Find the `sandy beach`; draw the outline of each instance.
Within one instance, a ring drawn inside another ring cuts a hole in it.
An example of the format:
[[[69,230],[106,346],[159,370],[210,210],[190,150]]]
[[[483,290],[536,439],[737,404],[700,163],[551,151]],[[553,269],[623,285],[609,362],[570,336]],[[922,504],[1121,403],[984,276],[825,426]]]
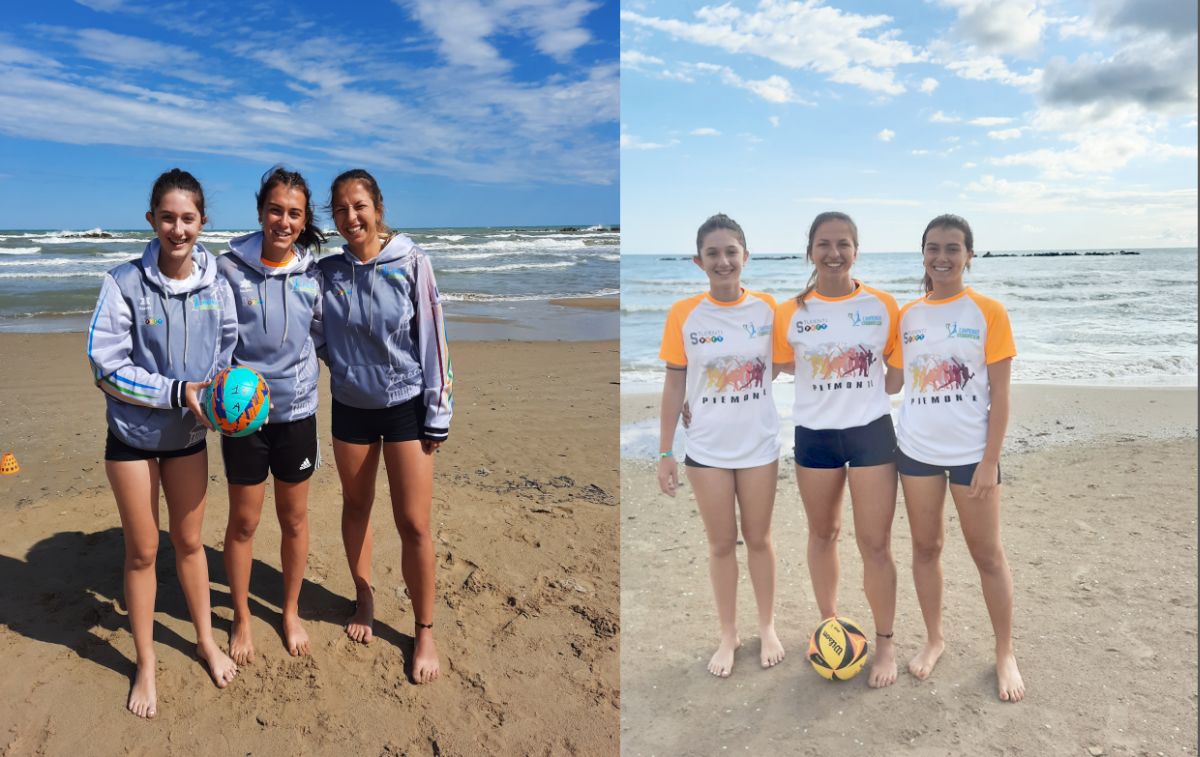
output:
[[[407,676],[412,620],[399,571],[399,540],[391,521],[385,478],[380,475],[375,514],[376,641],[366,647],[351,642],[341,629],[354,597],[339,536],[340,491],[329,440],[327,381],[322,377],[318,421],[325,467],[315,474],[310,497],[311,553],[300,605],[314,649],[307,658],[288,657],[277,630],[280,606],[279,532],[270,492],[256,540],[251,599],[258,659],[225,690],[215,689],[198,659],[166,532],[160,536],[156,622],[159,716],[143,722],[123,709],[134,669],[132,640],[123,608],[119,519],[103,467],[104,401],[89,382],[81,334],[1,334],[0,452],[14,451],[22,471],[0,478],[0,506],[8,513],[0,545],[0,654],[6,663],[1,685],[0,754],[262,755],[293,754],[615,754],[618,748],[620,624],[618,610],[618,468],[612,450],[617,433],[617,342],[454,342],[455,414],[450,438],[437,459],[433,533],[438,552],[438,602],[435,616],[444,677],[431,686],[417,687]],[[205,527],[218,644],[225,645],[232,616],[220,553],[228,503],[217,438],[209,435],[210,488]]]
[[[778,668],[760,670],[753,600],[742,550],[739,615],[743,643],[730,679],[715,679],[704,670],[717,638],[703,530],[686,480],[676,501],[659,494],[650,460],[622,460],[622,753],[626,755],[788,754],[793,755],[1195,755],[1197,747],[1196,389],[1154,389],[1016,385],[1004,458],[1003,537],[1015,583],[1015,646],[1028,692],[1025,701],[1011,706],[997,700],[991,630],[975,571],[960,533],[952,504],[947,504],[944,611],[948,646],[931,679],[920,683],[903,669],[924,638],[910,572],[911,544],[901,495],[891,541],[899,575],[896,632],[901,669],[898,683],[881,691],[868,688],[865,674],[842,684],[821,680],[803,657],[808,637],[819,620],[804,559],[806,526],[794,479],[790,445],[785,446],[774,518],[774,540],[778,555],[777,628],[789,656]],[[840,612],[872,629],[847,499],[841,538]],[[623,395],[622,423],[658,415],[657,395]]]

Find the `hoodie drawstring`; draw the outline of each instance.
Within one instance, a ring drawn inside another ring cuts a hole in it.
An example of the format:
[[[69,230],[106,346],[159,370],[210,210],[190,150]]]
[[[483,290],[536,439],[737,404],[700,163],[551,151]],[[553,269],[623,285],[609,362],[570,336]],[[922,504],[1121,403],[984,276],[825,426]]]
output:
[[[288,332],[289,321],[288,314],[288,282],[290,278],[291,270],[284,274],[283,287],[283,305],[285,324],[280,344],[281,348],[285,344]]]
[[[369,326],[369,335],[373,335],[373,304],[374,300],[373,295],[376,279],[377,277],[376,272],[381,255],[377,255],[374,260],[372,267],[371,280],[371,287],[369,297],[367,318]]]
[[[187,305],[188,296],[185,296],[182,300],[184,327],[184,342],[183,367],[186,371],[187,364],[189,339],[189,332],[187,322],[187,314],[188,310]]]
[[[171,348],[171,334],[170,311],[170,304],[171,298],[168,294],[163,300],[164,324],[166,328],[166,342],[168,361],[168,367],[173,369],[173,354]]]

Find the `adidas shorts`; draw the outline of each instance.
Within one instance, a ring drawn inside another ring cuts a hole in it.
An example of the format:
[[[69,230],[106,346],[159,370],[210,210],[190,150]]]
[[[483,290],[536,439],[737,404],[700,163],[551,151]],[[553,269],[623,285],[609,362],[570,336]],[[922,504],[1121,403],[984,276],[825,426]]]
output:
[[[320,463],[318,449],[315,414],[305,418],[289,422],[266,424],[253,434],[243,437],[221,436],[221,446],[227,479],[230,484],[255,485],[265,481],[269,471],[277,480],[289,483],[297,483],[307,480]]]

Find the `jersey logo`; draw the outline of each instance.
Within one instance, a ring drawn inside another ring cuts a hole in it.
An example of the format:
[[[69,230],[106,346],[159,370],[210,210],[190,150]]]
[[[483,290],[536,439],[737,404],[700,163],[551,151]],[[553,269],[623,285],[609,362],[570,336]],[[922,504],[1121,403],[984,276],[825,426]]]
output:
[[[692,345],[712,344],[724,342],[723,333],[719,330],[708,330],[710,331],[689,332],[689,340]]]
[[[906,344],[922,341],[925,339],[925,329],[919,329],[917,330],[907,331],[903,332],[903,342]]]
[[[216,297],[197,294],[192,296],[192,305],[194,311],[215,311],[220,309],[220,304]]]
[[[948,338],[956,338],[972,339],[976,341],[980,340],[980,329],[960,328],[956,322],[944,324],[948,333]]]
[[[817,320],[799,320],[795,322],[795,329],[797,333],[802,333],[827,330],[828,326],[827,318]]]
[[[753,323],[742,324],[743,329],[747,332],[749,338],[753,338],[765,336],[770,336],[772,329],[772,323],[769,322],[761,325],[756,325]]]
[[[853,327],[864,326],[878,326],[882,325],[882,316],[869,314],[865,316],[861,315],[860,311],[856,309],[853,313],[846,313]]]
[[[348,296],[352,293],[353,288],[347,280],[344,274],[340,270],[332,276],[330,283],[332,292],[337,296],[344,297]]]
[[[312,467],[310,460],[306,457],[303,461],[299,466],[298,470],[306,470]]]

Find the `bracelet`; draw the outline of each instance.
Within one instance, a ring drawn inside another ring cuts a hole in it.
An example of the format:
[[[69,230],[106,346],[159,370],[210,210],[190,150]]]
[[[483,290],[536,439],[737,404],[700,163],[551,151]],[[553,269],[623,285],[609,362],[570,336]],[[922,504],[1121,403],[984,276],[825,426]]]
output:
[[[660,452],[660,459],[670,458],[674,456],[673,454],[673,450],[669,450],[664,452]]]

